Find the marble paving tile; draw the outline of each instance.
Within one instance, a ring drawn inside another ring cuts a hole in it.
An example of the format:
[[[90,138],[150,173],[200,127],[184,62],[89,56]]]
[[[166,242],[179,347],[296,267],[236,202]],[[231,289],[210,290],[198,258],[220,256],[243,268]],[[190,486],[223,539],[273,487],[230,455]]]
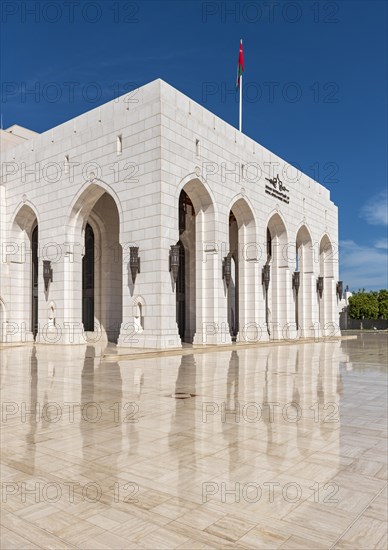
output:
[[[383,522],[363,516],[358,519],[352,525],[335,544],[334,548],[340,548],[346,546],[354,548],[373,548],[378,547],[379,543],[386,534],[387,532],[387,521]]]
[[[243,520],[235,516],[227,515],[217,521],[206,528],[205,531],[220,538],[235,542],[242,537],[249,531],[255,527],[255,523]]]
[[[1,528],[1,548],[9,550],[21,550],[19,549],[31,550],[40,549],[41,547],[31,542],[19,534],[10,530],[3,526]]]
[[[152,548],[160,550],[168,550],[180,547],[183,544],[189,541],[189,539],[187,536],[179,534],[167,528],[160,528],[140,538],[138,542],[140,546],[148,549]]]
[[[264,529],[266,528],[255,527],[249,531],[243,536],[239,539],[238,544],[250,549],[252,548],[269,549],[276,549],[281,547],[289,537],[273,532],[270,528]]]

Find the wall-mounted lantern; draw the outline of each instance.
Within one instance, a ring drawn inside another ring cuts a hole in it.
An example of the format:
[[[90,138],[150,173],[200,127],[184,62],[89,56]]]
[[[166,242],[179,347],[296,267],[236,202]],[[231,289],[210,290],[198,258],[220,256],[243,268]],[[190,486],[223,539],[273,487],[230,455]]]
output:
[[[179,269],[179,264],[180,246],[178,245],[172,245],[170,246],[169,257],[169,271],[172,272],[174,283],[176,283],[178,275]]]
[[[262,284],[264,285],[266,292],[268,291],[270,280],[270,266],[269,264],[265,264],[263,267],[262,272]]]
[[[224,279],[227,287],[229,287],[231,279],[231,256],[229,255],[225,257],[224,258],[222,266],[222,279]]]
[[[295,317],[296,329],[299,330],[299,313],[298,296],[300,285],[300,273],[299,271],[295,271],[292,276],[292,287],[295,291]]]
[[[269,337],[271,336],[269,322],[268,296],[268,292],[270,281],[270,265],[267,263],[263,266],[262,271],[262,285],[264,285],[265,291],[265,316],[267,328],[267,330]],[[270,258],[269,254],[267,258]]]
[[[343,283],[342,281],[338,281],[337,283],[336,290],[339,302],[340,301],[342,300],[343,292]]]
[[[133,284],[135,282],[137,274],[138,273],[140,273],[140,258],[138,254],[139,248],[140,247],[131,246],[130,249],[130,256],[129,265],[132,277]]]
[[[299,291],[300,285],[300,273],[299,271],[295,271],[292,276],[292,287],[295,291],[295,292],[297,296]]]
[[[49,284],[49,282],[53,282],[53,271],[51,267],[51,261],[47,260],[43,260],[43,276],[45,288],[46,293],[47,292]]]
[[[319,295],[320,298],[322,298],[324,286],[324,279],[321,275],[317,280],[317,291]]]

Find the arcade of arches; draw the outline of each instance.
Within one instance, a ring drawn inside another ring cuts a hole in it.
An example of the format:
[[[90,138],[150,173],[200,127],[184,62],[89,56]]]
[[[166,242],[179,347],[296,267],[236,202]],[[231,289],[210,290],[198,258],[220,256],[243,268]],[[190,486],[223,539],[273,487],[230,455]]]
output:
[[[205,186],[198,180],[191,180],[181,189],[176,207],[177,239],[171,243],[179,247],[177,275],[172,285],[163,287],[163,292],[174,300],[176,330],[181,342],[191,344],[212,343],[204,335],[206,326],[216,323],[223,326],[227,342],[255,341],[259,340],[321,336],[329,323],[333,324],[336,312],[336,269],[332,244],[327,234],[321,238],[318,247],[319,260],[314,262],[314,243],[308,227],[302,224],[291,241],[283,217],[277,212],[270,217],[264,228],[260,229],[253,209],[242,196],[234,201],[225,215],[215,214],[213,200]],[[145,288],[139,293],[139,283],[134,281],[128,259],[124,258],[121,213],[114,197],[97,184],[91,184],[78,198],[71,208],[66,227],[66,237],[70,242],[82,242],[82,249],[66,255],[55,267],[55,275],[48,283],[44,280],[41,235],[37,214],[31,205],[23,205],[14,217],[10,233],[12,241],[18,245],[7,263],[10,279],[13,283],[8,301],[0,300],[2,341],[6,338],[5,323],[17,323],[24,328],[24,340],[44,342],[48,331],[56,334],[60,325],[71,321],[78,329],[78,336],[68,343],[82,343],[82,336],[94,341],[102,337],[117,344],[123,325],[130,324],[137,335],[146,338],[149,331],[156,330]],[[317,277],[323,277],[323,295],[317,291]],[[140,244],[140,257],[148,253]],[[123,311],[134,311],[133,316],[124,315]],[[62,285],[51,292],[58,280]],[[226,243],[225,249],[217,246],[219,242]]]

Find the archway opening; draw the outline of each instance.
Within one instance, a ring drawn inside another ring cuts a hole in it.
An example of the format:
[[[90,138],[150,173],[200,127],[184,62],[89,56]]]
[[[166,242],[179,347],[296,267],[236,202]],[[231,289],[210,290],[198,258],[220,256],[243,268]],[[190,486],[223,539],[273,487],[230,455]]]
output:
[[[192,343],[195,334],[196,314],[195,292],[196,272],[196,227],[195,212],[193,204],[189,196],[185,190],[181,190],[179,201],[179,239],[178,243],[179,249],[179,265],[178,276],[176,284],[176,320],[178,327],[178,331],[182,342]]]
[[[90,224],[87,223],[85,231],[85,252],[82,261],[82,320],[85,331],[94,331],[94,268],[95,256],[94,252],[95,246],[94,232]]]
[[[7,255],[10,279],[13,283],[10,288],[9,307],[9,312],[12,312],[12,321],[16,323],[20,329],[15,336],[16,340],[27,341],[33,341],[37,336],[39,328],[38,306],[39,298],[39,285],[43,283],[43,279],[39,284],[39,254],[38,221],[35,212],[29,205],[24,204],[17,212],[12,225],[10,235],[13,246],[13,250]]]
[[[270,267],[270,279],[268,289],[266,296],[269,331],[272,337],[276,339],[283,338],[288,325],[288,296],[286,290],[289,283],[288,278],[288,240],[286,227],[280,215],[276,213],[270,219],[267,225],[266,231],[267,253],[267,263]]]
[[[38,225],[35,225],[31,237],[31,261],[32,265],[31,274],[31,328],[34,338],[36,338],[38,331],[38,276],[39,270],[38,247]]]
[[[182,341],[185,341],[186,315],[186,279],[185,274],[186,270],[185,259],[185,250],[183,245],[181,241],[178,242],[179,250],[179,267],[178,276],[176,284],[176,316],[178,327],[179,334]]]
[[[324,235],[321,240],[319,252],[320,264],[320,275],[323,279],[323,285],[322,298],[318,292],[317,295],[319,310],[319,319],[321,331],[324,333],[333,326],[333,318],[334,306],[333,301],[334,295],[332,287],[334,283],[335,264],[334,251],[332,244],[328,236]]]
[[[231,276],[227,294],[228,310],[228,321],[231,338],[235,343],[239,330],[239,254],[238,231],[238,224],[234,212],[231,210],[229,214],[229,256],[231,260]]]
[[[295,260],[295,271],[298,275],[294,274],[293,279],[294,283],[293,287],[295,306],[295,321],[301,336],[309,336],[312,334],[313,326],[312,312],[313,306],[312,300],[313,270],[313,255],[312,240],[308,229],[303,225],[297,232],[295,247],[296,251]]]
[[[256,308],[256,275],[259,252],[257,244],[256,231],[256,225],[252,209],[244,198],[239,198],[233,204],[229,212],[228,225],[229,246],[228,261],[230,261],[231,274],[229,286],[227,288],[227,316],[230,334],[232,341],[253,341],[257,339],[259,334],[258,327],[258,320]]]
[[[75,205],[76,217],[72,220],[76,233],[81,232],[84,245],[81,270],[77,272],[76,276],[82,288],[81,300],[76,305],[86,333],[87,341],[95,341],[104,336],[111,342],[117,343],[122,321],[122,286],[123,282],[122,249],[120,242],[120,224],[119,213],[116,203],[111,195],[96,186],[92,186],[90,192],[86,191],[79,200],[80,206]]]

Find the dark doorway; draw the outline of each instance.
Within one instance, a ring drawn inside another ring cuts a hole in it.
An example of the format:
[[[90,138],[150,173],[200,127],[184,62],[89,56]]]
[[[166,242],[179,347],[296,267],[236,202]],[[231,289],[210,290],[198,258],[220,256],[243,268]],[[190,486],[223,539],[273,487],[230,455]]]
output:
[[[95,259],[94,254],[95,239],[93,229],[88,223],[85,230],[85,253],[82,262],[82,320],[85,331],[94,331],[94,263]]]
[[[180,337],[183,342],[185,337],[186,319],[186,297],[185,258],[185,250],[183,245],[180,240],[177,244],[180,246],[179,253],[179,267],[178,276],[176,284],[176,316],[178,327]]]
[[[31,239],[32,266],[32,301],[31,330],[35,339],[38,331],[38,273],[39,269],[38,250],[38,226],[35,226],[32,232]]]
[[[238,256],[239,252],[238,247],[238,226],[236,218],[233,212],[230,210],[229,219],[229,257],[231,257],[231,264],[232,278],[228,290],[228,307],[229,311],[228,320],[232,342],[235,342],[239,331],[239,275]]]

